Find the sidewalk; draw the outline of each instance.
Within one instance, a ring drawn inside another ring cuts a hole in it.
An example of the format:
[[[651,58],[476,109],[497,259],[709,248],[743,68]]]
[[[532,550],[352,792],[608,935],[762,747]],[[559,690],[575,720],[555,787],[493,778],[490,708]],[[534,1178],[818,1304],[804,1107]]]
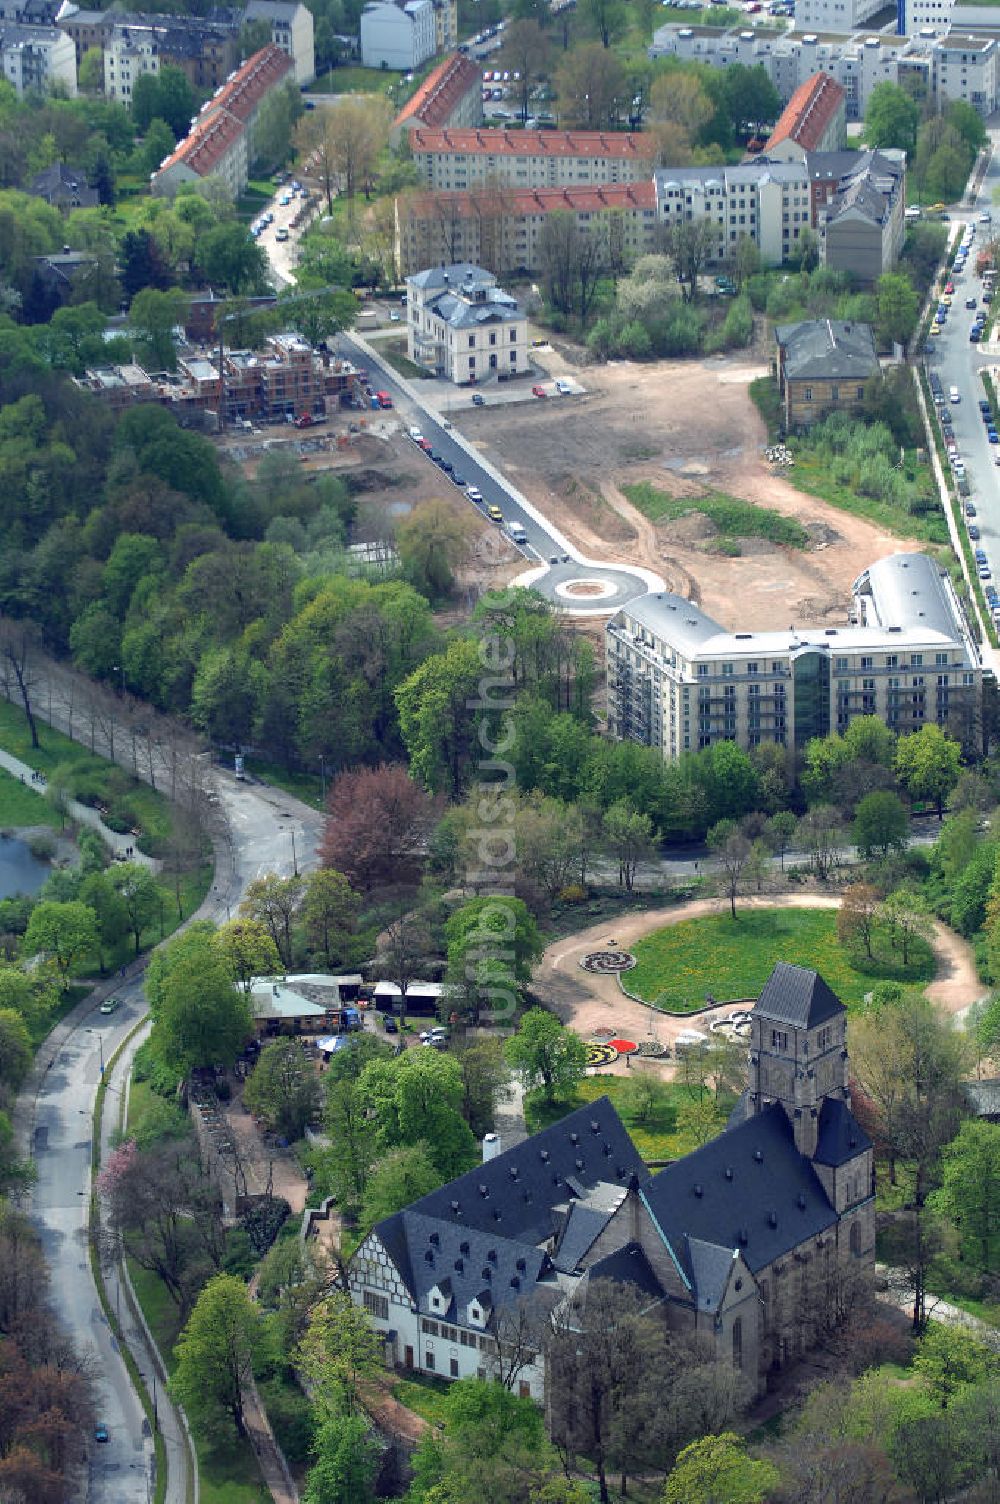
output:
[[[95,809],[70,798],[66,803],[67,812],[70,818],[95,830],[115,857],[127,858],[154,871],[159,870],[159,862],[145,855],[134,845],[135,837],[130,834],[120,834],[107,827]],[[0,748],[0,766],[43,796],[47,785],[43,775],[39,775],[29,765]]]
[[[963,1326],[981,1342],[996,1352],[1000,1353],[1000,1330],[968,1312],[928,1292],[925,1299],[927,1318],[950,1325]],[[875,1272],[887,1281],[887,1290],[877,1292],[876,1298],[901,1310],[912,1317],[915,1293],[903,1269],[876,1263]]]

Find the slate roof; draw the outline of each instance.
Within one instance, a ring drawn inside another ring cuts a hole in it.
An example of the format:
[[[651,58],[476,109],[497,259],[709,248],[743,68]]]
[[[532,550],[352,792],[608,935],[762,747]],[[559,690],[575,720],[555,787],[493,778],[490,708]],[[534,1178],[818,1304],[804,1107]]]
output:
[[[842,319],[806,319],[797,324],[776,324],[774,336],[784,354],[784,374],[787,381],[865,381],[879,370],[879,365],[870,324],[847,323]]]
[[[658,1173],[640,1195],[693,1292],[697,1294],[696,1271],[703,1254],[692,1255],[692,1241],[738,1250],[754,1274],[807,1240],[835,1225],[838,1219],[811,1164],[796,1148],[792,1129],[783,1107],[775,1104]]]
[[[588,1271],[588,1280],[610,1279],[618,1283],[633,1285],[653,1300],[662,1300],[665,1293],[642,1248],[638,1243],[630,1242],[592,1265]]]
[[[451,327],[457,329],[474,328],[491,323],[514,321],[522,317],[517,301],[494,287],[488,294],[486,302],[473,302],[459,291],[442,292],[425,306]]]
[[[754,1012],[779,1022],[785,1022],[796,1028],[809,1029],[817,1027],[829,1019],[846,1012],[844,1005],[819,975],[813,970],[783,962],[777,962],[756,1003]]]
[[[733,1248],[695,1238],[687,1238],[687,1260],[693,1279],[696,1302],[699,1309],[713,1311],[718,1309],[725,1294],[735,1256]]]
[[[409,1210],[399,1213],[400,1235],[405,1241],[410,1272],[409,1288],[420,1312],[464,1322],[468,1303],[487,1294],[492,1309],[516,1302],[534,1291],[539,1280],[553,1273],[551,1261],[543,1250],[509,1238],[456,1226],[442,1226],[440,1219]],[[429,1296],[435,1288],[451,1300],[447,1307],[431,1308]]]
[[[570,1274],[579,1266],[624,1199],[627,1188],[617,1185],[613,1186],[602,1184],[585,1200],[576,1200],[571,1204],[553,1256],[553,1261],[557,1269]]]
[[[99,204],[99,191],[89,185],[86,172],[83,168],[73,167],[59,162],[39,172],[33,179],[27,191],[32,195],[51,203],[55,200],[57,204],[70,200],[78,207],[93,207]]]
[[[814,1161],[834,1168],[844,1164],[872,1146],[872,1142],[845,1102],[837,1098],[828,1097],[823,1100],[820,1112],[816,1150],[814,1156]]]

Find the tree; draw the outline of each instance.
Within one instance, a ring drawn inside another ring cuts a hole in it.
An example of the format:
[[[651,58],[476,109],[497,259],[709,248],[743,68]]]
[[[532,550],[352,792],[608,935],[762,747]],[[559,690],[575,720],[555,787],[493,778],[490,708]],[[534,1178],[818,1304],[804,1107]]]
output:
[[[720,862],[724,890],[729,900],[732,919],[736,919],[736,897],[740,889],[744,872],[751,858],[752,846],[745,834],[730,821],[724,820],[712,827],[708,834],[708,844]]]
[[[495,1022],[505,1022],[513,1017],[518,1002],[520,986],[530,981],[533,965],[542,953],[542,941],[535,921],[522,900],[503,896],[471,900],[453,913],[444,928],[448,947],[448,1006],[461,1011],[473,1024],[478,1021],[484,1005],[488,1005],[489,1017]]]
[[[470,757],[479,740],[476,734],[481,698],[478,692],[485,666],[475,642],[456,637],[443,652],[429,657],[394,691],[401,733],[409,755],[412,772],[428,790],[442,790],[456,796],[465,781]]]
[[[892,948],[900,950],[904,969],[908,966],[914,943],[918,941],[929,942],[933,932],[933,921],[926,904],[919,895],[911,889],[901,888],[889,894],[878,908],[877,919],[888,931]]]
[[[68,986],[69,972],[75,964],[97,951],[98,939],[94,911],[78,900],[67,902],[41,901],[34,907],[23,941],[24,953],[29,956],[36,956],[43,953],[51,955],[59,972],[63,990]]]
[[[110,874],[104,871],[90,873],[80,884],[79,899],[93,910],[97,929],[99,962],[102,972],[105,968],[106,950],[114,948],[129,933],[130,921],[128,909]]]
[[[78,73],[78,86],[82,92],[96,94],[103,93],[104,83],[104,63],[103,52],[100,47],[90,47],[85,52],[80,62]]]
[[[212,933],[201,929],[187,931],[156,957],[147,974],[147,990],[154,1019],[154,1036],[165,1060],[183,1074],[196,1067],[232,1063],[253,1029],[247,994],[236,985],[227,960],[214,945]]]
[[[152,176],[174,149],[175,137],[169,125],[162,119],[154,118],[147,127],[142,152],[142,161],[148,175]]]
[[[319,1077],[305,1055],[300,1041],[287,1039],[272,1041],[264,1046],[244,1091],[244,1102],[251,1112],[263,1119],[267,1126],[291,1141],[301,1138],[305,1129],[315,1118],[320,1108],[322,1093]]]
[[[239,1436],[245,1435],[244,1388],[252,1377],[254,1357],[262,1342],[263,1324],[261,1315],[251,1300],[243,1280],[231,1274],[217,1274],[203,1289],[175,1348],[176,1367],[170,1382],[171,1391],[186,1410],[196,1428],[223,1437],[230,1428]]]
[[[988,1377],[997,1377],[997,1360],[990,1348],[975,1338],[971,1323],[955,1326],[934,1322],[920,1339],[912,1366],[933,1399],[944,1409],[964,1386],[982,1384]]]
[[[224,288],[235,294],[260,292],[266,285],[267,258],[263,248],[249,233],[246,226],[240,222],[230,222],[216,225],[196,239],[194,262],[196,269],[207,283]]]
[[[496,1106],[499,1099],[507,1094],[510,1080],[510,1072],[504,1058],[502,1041],[496,1038],[485,1038],[474,1042],[464,1042],[458,1052],[457,1057],[461,1071],[463,1092],[462,1113],[477,1141],[494,1130]]]
[[[864,946],[865,954],[869,960],[873,957],[872,943],[879,916],[881,896],[877,888],[865,883],[853,883],[845,890],[837,916],[837,928],[838,940],[848,950],[859,942]]]
[[[319,288],[310,296],[303,296],[303,277],[299,276],[295,290],[283,294],[289,301],[287,317],[289,323],[302,334],[306,341],[315,347],[335,334],[353,327],[361,307],[352,291],[326,287]],[[278,309],[281,313],[283,297],[279,294]],[[308,290],[310,278],[306,276],[304,284]]]
[[[292,942],[292,923],[300,908],[305,880],[298,876],[281,877],[272,873],[250,882],[240,906],[240,913],[265,927],[275,945],[283,967],[290,971],[293,965]]]
[[[619,800],[606,811],[604,818],[604,832],[609,850],[618,863],[619,871],[619,884],[624,886],[627,891],[632,891],[638,862],[650,854],[653,846],[652,833],[652,821],[649,815],[639,812],[626,800]]]
[[[894,772],[913,800],[933,802],[940,821],[943,817],[944,801],[957,784],[960,773],[961,748],[958,742],[948,737],[936,723],[928,723],[916,732],[899,737],[896,750]]]
[[[9,1008],[0,1007],[0,1103],[11,1100],[26,1077],[30,1068],[33,1053],[30,1036],[25,1021],[19,1012]]]
[[[561,1097],[571,1097],[586,1068],[587,1058],[586,1046],[579,1036],[563,1026],[555,1016],[539,1008],[532,1008],[523,1015],[518,1032],[505,1043],[505,1054],[508,1062],[521,1077],[526,1089],[540,1088],[546,1101],[553,1102]]]
[[[192,117],[195,113],[195,100],[193,90],[184,72],[179,68],[168,64],[160,67],[156,80],[157,90],[155,114],[162,117],[172,129],[177,139],[181,139],[189,130]]]
[[[680,127],[689,141],[695,140],[714,115],[714,106],[700,80],[693,74],[672,72],[662,74],[655,78],[651,87],[649,117],[654,122],[674,123]]]
[[[887,858],[890,852],[905,849],[909,825],[906,809],[899,797],[887,789],[865,794],[857,805],[852,834],[860,855],[867,861],[875,857]]]
[[[176,350],[174,342],[174,329],[183,322],[188,304],[188,298],[178,289],[159,291],[148,285],[137,292],[132,302],[129,314],[129,326],[134,339],[142,349],[153,369],[172,371],[176,365]]]
[[[811,865],[821,880],[825,880],[835,864],[843,834],[838,812],[832,806],[822,805],[809,810],[799,822],[797,834],[809,855]]]
[[[285,166],[292,152],[293,129],[305,111],[300,89],[291,81],[266,95],[259,108],[255,124],[253,139],[256,164],[268,172]],[[264,46],[272,42],[269,29]]]
[[[357,1307],[347,1292],[334,1292],[315,1307],[297,1354],[297,1362],[309,1383],[323,1416],[340,1414],[353,1415],[357,1413],[360,1386],[381,1373],[384,1338],[371,1325],[365,1313]]]
[[[346,874],[349,881],[367,890],[378,881],[397,881],[402,871],[408,870],[429,835],[434,816],[434,804],[426,792],[401,763],[381,764],[377,767],[343,772],[332,783],[327,800],[327,814],[320,854],[324,866]]]
[[[515,96],[518,100],[520,117],[523,123],[529,118],[531,93],[534,83],[548,71],[551,49],[550,38],[536,19],[527,18],[510,20],[505,29],[502,50],[502,59],[504,66],[517,81],[514,86]]]
[[[758,136],[765,132],[765,127],[777,120],[781,108],[780,97],[766,69],[760,64],[751,67],[735,64],[726,69],[722,82],[725,102],[734,131],[738,137]]]
[[[358,911],[359,900],[343,873],[335,871],[331,868],[323,868],[308,875],[302,909],[302,915],[308,942],[313,951],[321,955],[328,969],[341,962],[348,950]]]
[[[220,926],[213,939],[213,944],[223,957],[237,984],[249,999],[254,978],[273,976],[281,970],[281,960],[275,943],[267,926],[257,920],[237,919]]]
[[[303,1496],[303,1504],[373,1504],[375,1497],[375,1480],[382,1447],[364,1415],[328,1415],[321,1421],[313,1444],[314,1460],[308,1475]]]
[[[412,586],[432,601],[446,599],[453,589],[456,569],[467,557],[470,546],[470,529],[464,514],[458,513],[446,502],[437,498],[429,498],[418,503],[396,529],[396,542],[405,577]]]
[[[1000,1249],[1000,1125],[984,1121],[968,1121],[961,1124],[957,1137],[942,1150],[942,1187],[935,1194],[935,1205],[957,1225],[965,1256],[975,1262],[984,1273],[994,1274],[998,1266]]]
[[[677,279],[682,283],[685,301],[694,302],[697,296],[699,277],[706,263],[718,247],[720,236],[718,227],[705,216],[689,220],[681,220],[664,226],[662,233],[664,251],[671,263]]]
[[[899,273],[885,273],[876,282],[877,314],[877,329],[880,340],[885,343],[906,344],[913,332],[919,315],[920,297],[907,276]]]
[[[623,68],[614,53],[596,42],[579,45],[564,55],[556,71],[555,86],[559,101],[561,119],[568,125],[590,130],[599,130],[614,126],[629,97],[627,79]]]
[[[796,835],[798,820],[791,810],[779,810],[769,819],[766,831],[766,836],[772,851],[779,856],[782,871],[784,871],[784,858]]]
[[[128,925],[133,937],[135,956],[140,954],[142,933],[158,913],[162,914],[162,896],[151,871],[137,863],[128,862],[114,870],[112,880],[128,917]]]
[[[361,1222],[366,1227],[370,1227],[401,1210],[438,1188],[442,1183],[442,1178],[433,1161],[426,1143],[417,1143],[392,1149],[374,1165],[367,1179],[362,1205]]]
[[[890,82],[875,84],[869,96],[865,117],[865,138],[869,146],[902,149],[911,157],[915,149],[920,113],[918,104],[906,90]]]
[[[679,1455],[664,1488],[662,1504],[764,1504],[779,1484],[780,1474],[771,1461],[755,1459],[748,1455],[744,1440],[732,1432],[716,1436],[706,1436],[686,1447]]]
[[[379,154],[387,143],[391,118],[388,102],[379,96],[367,96],[363,99],[346,96],[336,105],[304,115],[297,130],[297,143],[303,152],[314,155],[328,201],[328,210],[332,213],[334,184],[340,181],[348,207],[348,223],[353,225],[355,193],[360,185],[366,187],[374,172]]]

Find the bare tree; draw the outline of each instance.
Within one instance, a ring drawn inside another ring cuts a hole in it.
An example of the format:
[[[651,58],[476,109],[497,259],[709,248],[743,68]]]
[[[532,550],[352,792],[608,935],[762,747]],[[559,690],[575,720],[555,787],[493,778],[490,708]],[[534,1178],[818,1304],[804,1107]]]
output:
[[[303,115],[297,131],[297,142],[304,153],[313,154],[331,213],[335,185],[342,183],[348,206],[348,220],[353,223],[353,204],[357,189],[362,186],[367,193],[379,154],[388,140],[391,112],[387,101],[378,96],[368,95],[363,98],[347,96],[334,106]]]
[[[539,1359],[549,1327],[549,1312],[536,1295],[500,1308],[495,1317],[494,1348],[487,1356],[487,1364],[492,1376],[508,1390],[513,1391],[521,1375]]]
[[[752,842],[730,821],[722,821],[709,832],[709,844],[720,862],[720,878],[723,890],[730,904],[732,918],[736,919],[736,898],[742,885],[745,870],[750,862],[753,850]]]
[[[34,644],[33,630],[28,624],[6,620],[0,621],[0,685],[7,700],[20,700],[30,732],[32,749],[37,750],[40,746],[33,703],[33,695],[37,682],[33,664],[32,651]]]
[[[797,835],[808,852],[812,868],[823,881],[827,878],[836,862],[843,837],[843,833],[839,815],[834,807],[827,805],[810,809],[799,823]]]
[[[696,300],[699,275],[718,247],[722,232],[714,222],[706,217],[700,217],[689,221],[683,220],[664,226],[662,231],[663,249],[684,289],[684,299],[690,302]]]

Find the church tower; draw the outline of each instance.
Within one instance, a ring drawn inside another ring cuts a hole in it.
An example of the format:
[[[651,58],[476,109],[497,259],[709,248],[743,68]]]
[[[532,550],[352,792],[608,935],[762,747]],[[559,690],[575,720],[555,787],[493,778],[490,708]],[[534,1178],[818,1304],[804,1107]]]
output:
[[[790,1120],[798,1152],[812,1159],[816,1152],[823,1101],[834,1100],[849,1106],[846,1008],[815,971],[779,961],[775,966],[751,1014],[748,1116],[753,1116],[775,1102],[781,1104]]]

